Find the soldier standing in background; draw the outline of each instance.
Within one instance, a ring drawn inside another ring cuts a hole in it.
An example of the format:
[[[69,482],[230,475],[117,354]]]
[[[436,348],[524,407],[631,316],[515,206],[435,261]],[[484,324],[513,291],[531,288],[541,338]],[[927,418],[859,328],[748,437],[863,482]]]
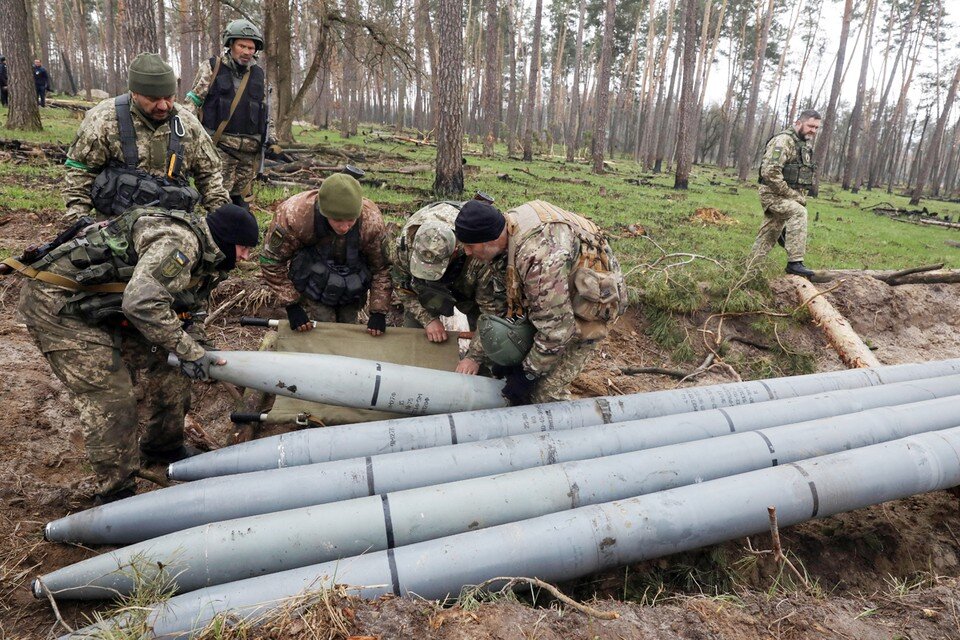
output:
[[[40,59],[34,59],[33,71],[39,106],[46,107],[46,94],[49,89],[50,81],[48,72],[42,65]]]
[[[492,206],[476,201],[465,203],[456,219],[455,234],[469,257],[488,264],[490,279],[477,288],[477,302],[485,312],[477,322],[485,357],[507,374],[503,394],[513,405],[569,400],[569,386],[609,332],[609,327],[626,309],[627,297],[623,274],[601,230],[591,221],[543,201],[535,200],[503,213]],[[501,314],[496,316],[485,311],[504,297],[506,302]]]
[[[0,56],[0,105],[7,106],[8,102],[8,73],[6,63],[6,59],[4,56]]]
[[[187,94],[188,106],[199,119],[210,135],[221,157],[224,184],[234,204],[247,207],[246,196],[250,195],[252,182],[259,168],[261,152],[272,158],[283,153],[273,140],[272,125],[268,116],[268,98],[263,69],[257,65],[256,55],[263,47],[263,37],[259,28],[248,20],[240,19],[229,22],[222,34],[223,53],[201,64],[191,91]]]
[[[191,211],[198,202],[209,212],[229,202],[229,195],[222,185],[220,158],[202,126],[192,114],[179,111],[172,100],[176,91],[176,77],[172,69],[156,53],[140,53],[129,68],[129,93],[103,101],[88,111],[67,154],[66,186],[63,190],[67,219],[76,219],[94,212],[101,218],[109,218],[121,214],[132,206],[152,204],[165,208]],[[189,177],[193,178],[196,188],[190,186]]]
[[[764,258],[785,231],[784,245],[787,253],[786,273],[810,278],[815,273],[804,265],[807,235],[807,210],[805,206],[807,193],[813,185],[815,170],[812,160],[812,140],[819,129],[822,118],[816,110],[804,110],[793,126],[775,135],[767,142],[759,171],[759,197],[763,208],[764,220],[753,246],[747,269],[748,274],[755,268],[758,262]]]
[[[350,175],[339,173],[326,178],[319,189],[306,191],[287,199],[278,206],[266,232],[260,262],[263,277],[281,305],[285,308],[291,329],[303,332],[314,328],[309,320],[355,324],[369,294],[368,333],[376,337],[386,332],[386,314],[389,310],[391,291],[389,270],[383,248],[387,228],[379,209],[373,202],[362,197],[360,184]]]

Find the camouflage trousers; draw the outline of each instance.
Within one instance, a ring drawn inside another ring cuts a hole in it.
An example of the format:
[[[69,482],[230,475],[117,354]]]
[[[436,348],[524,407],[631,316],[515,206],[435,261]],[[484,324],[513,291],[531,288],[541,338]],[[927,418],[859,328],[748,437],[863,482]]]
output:
[[[779,198],[770,202],[764,209],[764,219],[752,248],[748,266],[752,268],[767,255],[776,243],[781,233],[786,230],[785,248],[789,262],[803,261],[805,255],[807,234],[807,209],[794,200]]]
[[[259,168],[259,152],[252,153],[218,147],[218,151],[222,164],[223,185],[232,198],[249,195],[251,184],[254,179]]]
[[[576,341],[567,345],[555,367],[548,373],[538,380],[531,395],[531,403],[569,401],[572,397],[569,391],[569,386],[582,370],[588,361],[596,352],[599,348],[600,342],[584,342]]]
[[[305,297],[301,302],[311,321],[325,322],[349,324],[357,324],[360,311],[366,303],[365,299],[348,305],[334,306],[325,305]]]
[[[140,450],[151,452],[165,452],[183,445],[184,418],[190,406],[190,381],[175,368],[166,364],[167,352],[150,345],[140,334],[130,331],[119,336],[120,349],[82,340],[53,339],[48,335],[39,335],[35,328],[27,326],[55,374],[70,391],[71,400],[79,413],[87,457],[97,477],[98,494],[105,495],[134,486],[134,476],[140,465],[138,447],[138,395],[142,395],[139,405],[146,431],[139,441]]]

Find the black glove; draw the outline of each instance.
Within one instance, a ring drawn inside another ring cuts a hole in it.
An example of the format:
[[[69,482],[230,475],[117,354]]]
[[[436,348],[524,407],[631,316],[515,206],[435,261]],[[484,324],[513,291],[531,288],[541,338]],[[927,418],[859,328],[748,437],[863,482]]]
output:
[[[201,360],[191,361],[186,361],[181,359],[179,367],[182,374],[193,380],[204,381],[209,379],[207,368],[207,363]]]
[[[309,323],[309,320],[306,312],[301,305],[296,302],[285,307],[291,330],[297,330],[301,327]]]
[[[530,397],[539,377],[528,373],[520,369],[509,374],[506,379],[506,383],[501,392],[504,398],[506,398],[512,406],[516,406],[530,404],[531,400]]]
[[[493,377],[502,379],[518,371],[522,371],[522,366],[518,365],[506,365],[494,364],[490,366],[490,370]]]
[[[370,313],[367,325],[367,329],[377,330],[383,333],[386,331],[386,318],[384,313],[374,312]]]

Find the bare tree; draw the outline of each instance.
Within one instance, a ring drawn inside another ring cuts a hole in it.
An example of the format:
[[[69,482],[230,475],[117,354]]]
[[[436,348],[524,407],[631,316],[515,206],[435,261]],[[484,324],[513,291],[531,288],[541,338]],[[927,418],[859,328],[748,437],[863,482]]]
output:
[[[739,150],[737,163],[738,177],[741,181],[747,180],[750,170],[751,162],[754,155],[754,139],[755,119],[758,97],[763,71],[763,58],[766,50],[769,32],[772,19],[774,0],[768,0],[767,10],[762,20],[760,20],[759,5],[757,12],[757,26],[759,30],[754,58],[750,84],[750,93],[744,123],[743,134]]]
[[[536,0],[535,14],[533,28],[533,42],[530,57],[530,69],[527,100],[525,108],[525,130],[523,142],[523,161],[532,161],[533,151],[533,131],[535,123],[534,115],[537,91],[539,84],[539,54],[541,42],[542,0]]]
[[[604,173],[604,150],[606,143],[606,131],[608,115],[609,95],[609,83],[614,34],[615,6],[615,0],[606,0],[605,11],[604,28],[596,89],[596,110],[592,143],[593,173],[600,174]]]
[[[843,173],[842,188],[857,191],[857,185],[852,183],[856,178],[859,162],[859,150],[860,134],[866,90],[867,74],[870,59],[876,10],[875,0],[868,0],[866,11],[868,21],[855,102],[850,118],[849,139]]]
[[[581,96],[580,92],[581,72],[583,64],[583,38],[586,7],[586,0],[579,0],[579,18],[576,42],[573,82],[571,86],[571,101],[569,109],[565,143],[566,147],[566,162],[573,162],[575,153],[579,144],[580,126]]]
[[[695,127],[693,110],[696,102],[694,95],[694,77],[696,66],[697,0],[684,0],[682,5],[683,19],[683,69],[680,100],[679,104],[680,116],[678,127],[676,155],[677,159],[674,188],[678,190],[686,190],[688,186],[693,154],[691,135]]]
[[[508,156],[514,156],[517,150],[518,142],[517,138],[518,118],[517,57],[516,28],[514,10],[514,0],[507,0],[507,18],[508,40],[507,46],[509,59],[509,86],[507,116],[506,120]]]
[[[440,0],[437,17],[439,36],[439,58],[445,62],[434,72],[436,80],[435,85],[438,94],[436,174],[433,190],[440,196],[457,196],[463,191],[464,185],[462,162],[463,129],[462,118],[462,101],[463,33],[462,27],[463,13],[463,0]]]
[[[493,157],[496,138],[496,124],[498,113],[499,96],[498,91],[499,79],[497,75],[498,10],[497,0],[486,0],[486,12],[487,10],[485,39],[486,51],[486,61],[484,85],[484,128],[483,155],[487,157]]]
[[[960,64],[958,64],[931,139],[927,147],[927,152],[921,163],[916,183],[911,194],[910,204],[915,205],[919,204],[925,184],[930,175],[934,162],[937,158],[937,151],[941,145],[943,136],[952,106],[955,99],[960,78]]]
[[[9,79],[9,107],[6,128],[16,130],[38,131],[43,129],[40,117],[31,68],[30,45],[28,38],[28,14],[25,0],[0,0],[0,13],[3,17],[0,21],[0,41],[5,42]]]
[[[155,8],[156,0],[124,0],[124,13],[122,23],[127,45],[128,58],[132,60],[139,52],[148,52],[159,53],[160,49],[157,28]]]
[[[845,4],[836,64],[830,97],[814,153],[814,163],[821,167],[829,148],[837,114],[837,104],[842,83],[844,61],[853,7],[853,0],[845,0]],[[818,182],[816,177],[811,194],[816,195],[818,188]]]

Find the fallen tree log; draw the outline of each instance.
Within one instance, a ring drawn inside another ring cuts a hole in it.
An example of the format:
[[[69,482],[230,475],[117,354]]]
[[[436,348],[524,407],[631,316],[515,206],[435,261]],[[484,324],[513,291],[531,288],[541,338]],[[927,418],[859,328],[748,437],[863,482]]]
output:
[[[895,217],[892,218],[892,220],[905,223],[930,225],[954,229],[960,229],[960,224],[947,222],[926,218],[914,218],[910,219]]]
[[[828,341],[838,354],[843,362],[850,368],[878,367],[882,365],[846,320],[821,293],[813,284],[798,276],[787,276],[786,280],[795,288],[800,304],[807,307],[816,325],[824,332]]]
[[[848,277],[871,277],[884,282],[892,286],[911,284],[939,284],[960,283],[960,270],[942,270],[943,264],[931,265],[896,271],[884,270],[818,270],[810,280],[815,283],[825,283]]]

